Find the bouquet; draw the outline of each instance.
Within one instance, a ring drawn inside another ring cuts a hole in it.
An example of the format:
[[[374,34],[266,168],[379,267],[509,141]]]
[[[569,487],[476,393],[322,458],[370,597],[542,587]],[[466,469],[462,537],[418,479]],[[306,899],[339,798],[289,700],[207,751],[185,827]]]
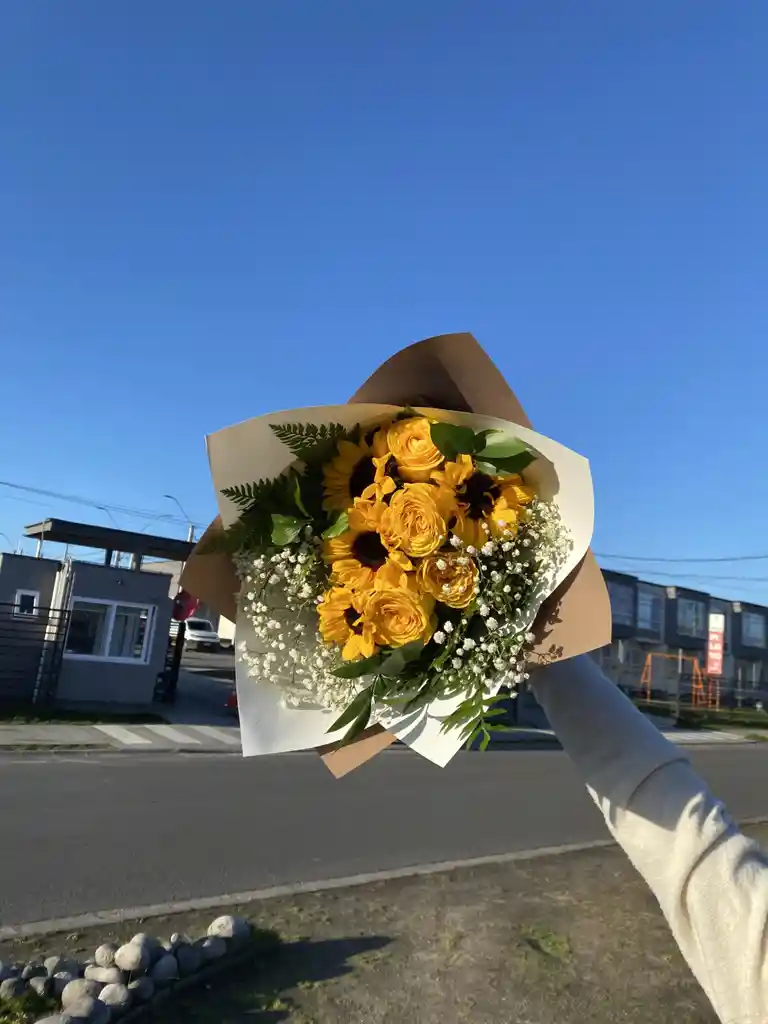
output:
[[[592,491],[587,460],[519,423],[455,409],[366,403],[298,410],[256,418],[209,437],[209,452],[222,518],[204,539],[190,563],[199,580],[205,579],[206,559],[229,559],[228,588],[234,596],[238,693],[244,753],[265,753],[330,745],[337,757],[371,735],[398,738],[435,762],[444,766],[464,743],[486,747],[505,712],[500,703],[526,679],[540,639],[534,626],[543,604],[575,572],[587,552],[592,529]]]

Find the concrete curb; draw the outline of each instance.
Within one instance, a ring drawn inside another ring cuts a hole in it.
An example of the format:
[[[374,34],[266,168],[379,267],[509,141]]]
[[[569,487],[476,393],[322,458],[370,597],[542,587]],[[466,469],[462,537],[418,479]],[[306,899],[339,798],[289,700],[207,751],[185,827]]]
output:
[[[509,864],[618,846],[611,838],[580,843],[530,849],[480,857],[429,863],[316,881],[292,883],[248,891],[165,903],[100,911],[67,917],[0,927],[0,941],[9,941],[66,931],[70,932],[105,924],[113,924],[200,910],[214,910],[227,906],[264,901],[274,898],[360,887],[381,882],[418,877],[487,866]],[[768,823],[768,815],[741,819],[738,825],[744,827]]]

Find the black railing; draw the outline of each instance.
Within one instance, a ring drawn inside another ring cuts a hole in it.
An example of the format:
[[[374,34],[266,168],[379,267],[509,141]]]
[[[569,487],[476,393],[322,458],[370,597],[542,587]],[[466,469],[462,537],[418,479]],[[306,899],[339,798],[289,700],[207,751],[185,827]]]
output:
[[[42,703],[54,697],[60,672],[69,619],[69,610],[38,607],[28,611],[10,603],[0,603],[0,702],[19,704]]]

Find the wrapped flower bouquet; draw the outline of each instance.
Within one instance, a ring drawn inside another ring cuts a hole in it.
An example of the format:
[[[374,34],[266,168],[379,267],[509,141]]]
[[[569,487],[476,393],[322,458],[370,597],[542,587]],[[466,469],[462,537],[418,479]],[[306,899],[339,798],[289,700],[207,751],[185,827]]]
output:
[[[500,376],[471,336],[454,335],[419,343],[384,365],[358,397],[392,397],[392,402],[357,401],[262,416],[211,435],[207,443],[221,514],[188,563],[183,585],[236,622],[237,687],[245,755],[327,746],[326,762],[340,775],[397,738],[441,766],[466,742],[486,747],[505,712],[499,703],[527,677],[528,666],[546,651],[555,659],[606,643],[607,601],[598,571],[587,555],[593,520],[592,486],[587,460],[523,424],[522,409],[509,419],[470,410],[471,378],[455,371],[468,355],[475,377],[498,389]],[[562,630],[564,597],[587,565],[580,617],[593,616],[579,640],[573,614],[567,630]],[[428,354],[457,392],[435,395],[435,383],[418,364]],[[506,406],[496,400],[497,411],[509,414],[516,401],[509,391]],[[386,369],[400,362],[399,390]]]

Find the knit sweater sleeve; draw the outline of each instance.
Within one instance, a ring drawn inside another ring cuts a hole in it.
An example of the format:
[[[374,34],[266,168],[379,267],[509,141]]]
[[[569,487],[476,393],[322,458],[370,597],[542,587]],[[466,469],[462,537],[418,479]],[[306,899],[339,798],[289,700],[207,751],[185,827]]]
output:
[[[613,836],[654,893],[683,954],[724,1024],[754,1024],[768,1021],[768,859],[757,844],[741,834],[723,805],[712,795],[681,752],[664,737],[601,672],[590,657],[582,656],[538,670],[534,691],[560,741],[584,779]]]

